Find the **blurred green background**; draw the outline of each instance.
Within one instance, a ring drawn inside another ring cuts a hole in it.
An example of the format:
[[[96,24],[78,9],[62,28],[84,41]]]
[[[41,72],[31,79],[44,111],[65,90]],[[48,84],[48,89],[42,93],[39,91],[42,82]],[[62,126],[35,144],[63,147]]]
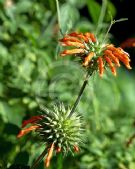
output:
[[[50,107],[56,102],[61,101],[70,106],[74,103],[82,83],[85,72],[71,57],[59,58],[60,47],[57,40],[61,37],[58,26],[55,0],[0,0],[0,168],[4,169],[9,167],[13,164],[18,164],[31,165],[44,148],[33,133],[17,140],[16,136],[20,129],[22,121],[29,118],[33,115],[37,115],[40,105],[44,105]],[[101,80],[96,73],[91,79],[85,91],[77,110],[83,117],[85,129],[85,143],[82,147],[80,153],[73,156],[69,154],[66,158],[61,154],[53,157],[50,169],[135,169],[135,143],[128,148],[126,148],[125,144],[127,140],[135,131],[132,125],[135,117],[135,77],[134,70],[128,71],[122,66],[118,71],[118,75],[116,78],[108,71]],[[116,17],[119,12],[115,5],[112,1],[108,0],[103,2],[92,0],[59,0],[60,6],[61,23],[61,28],[64,33],[76,30],[84,32],[87,31],[93,32],[97,31],[97,36],[101,39],[104,35],[111,20],[110,13],[113,18],[120,19]],[[119,45],[119,40],[113,31],[108,35],[114,44]],[[100,17],[101,7],[107,10],[103,14],[104,18]],[[130,52],[132,61],[134,52],[131,48],[126,50]],[[38,169],[43,169],[43,162],[39,165]],[[120,5],[124,0],[119,2]]]

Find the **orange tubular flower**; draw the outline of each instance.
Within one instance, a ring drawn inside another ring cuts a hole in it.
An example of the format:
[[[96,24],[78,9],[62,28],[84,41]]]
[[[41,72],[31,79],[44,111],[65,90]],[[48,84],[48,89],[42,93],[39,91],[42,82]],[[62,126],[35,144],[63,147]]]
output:
[[[68,34],[60,40],[61,46],[76,47],[62,51],[60,55],[63,56],[69,55],[73,55],[80,58],[80,61],[83,67],[87,68],[87,70],[91,73],[92,73],[97,70],[99,71],[99,74],[101,78],[102,76],[105,68],[108,67],[109,67],[114,76],[116,76],[116,67],[120,67],[120,61],[128,68],[126,69],[131,69],[130,63],[130,59],[128,53],[126,53],[123,49],[119,47],[117,48],[112,44],[100,44],[95,37],[94,34],[87,32],[83,34],[84,33],[79,33],[75,32]]]
[[[77,54],[84,53],[84,50],[82,49],[72,49],[70,50],[64,50],[61,54],[61,56],[70,55],[75,54],[79,53]]]
[[[34,116],[28,120],[24,120],[22,124],[22,128],[24,128],[26,125],[31,123],[31,124],[36,122],[41,119],[42,119],[42,116]]]
[[[84,59],[83,66],[88,66],[93,56],[94,56],[94,52],[90,52]]]
[[[100,77],[104,76],[103,75],[104,70],[104,66],[103,61],[101,57],[99,57],[97,61],[98,62],[99,72]]]
[[[17,136],[17,138],[19,138],[25,135],[31,131],[35,130],[40,127],[38,126],[31,126],[25,129],[22,129]]]
[[[17,136],[17,138],[19,138],[25,135],[31,131],[35,130],[39,128],[39,125],[38,127],[35,123],[35,125],[33,125],[27,128],[21,130]],[[30,124],[33,124],[40,120],[41,118],[42,120],[42,116],[34,116],[28,120],[23,121],[22,126],[23,129],[26,125]]]
[[[45,162],[45,166],[48,167],[49,167],[51,158],[52,158],[54,148],[54,144],[53,142],[48,152],[47,158],[46,158]]]

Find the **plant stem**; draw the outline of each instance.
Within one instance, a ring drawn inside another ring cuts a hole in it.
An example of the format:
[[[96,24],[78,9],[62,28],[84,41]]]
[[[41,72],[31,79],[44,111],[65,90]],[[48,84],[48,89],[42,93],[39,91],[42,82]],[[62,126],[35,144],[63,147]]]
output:
[[[120,22],[128,20],[127,18],[123,18],[116,20],[112,20],[109,26],[109,28],[108,28],[103,40],[102,45],[104,43],[107,37],[109,32],[113,25],[114,24],[118,22]]]
[[[100,12],[100,16],[99,17],[96,31],[96,35],[98,35],[98,33],[99,33],[101,29],[101,24],[102,26],[105,15],[107,6],[107,0],[102,0],[102,7]]]
[[[87,74],[84,81],[82,86],[80,90],[77,98],[73,106],[69,115],[69,117],[71,117],[75,110],[78,105],[79,102],[83,93],[86,86],[88,82],[89,76],[90,76],[93,74],[89,75],[89,73],[87,73]]]
[[[44,157],[46,154],[46,147],[45,149],[42,153],[37,159],[31,167],[30,169],[35,169],[39,163]]]
[[[64,36],[64,35],[61,28],[61,24],[60,11],[59,4],[58,0],[56,0],[56,4],[57,14],[59,29],[62,36]]]

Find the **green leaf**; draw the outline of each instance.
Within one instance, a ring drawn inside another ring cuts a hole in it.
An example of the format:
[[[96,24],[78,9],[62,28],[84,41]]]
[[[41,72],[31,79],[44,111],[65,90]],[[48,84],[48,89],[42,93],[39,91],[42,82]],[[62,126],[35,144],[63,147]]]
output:
[[[108,1],[107,6],[107,11],[105,17],[106,22],[107,21],[111,21],[111,17],[114,18],[116,14],[116,12],[117,12],[115,7],[113,3],[110,1]]]
[[[79,13],[77,9],[71,5],[69,4],[65,4],[61,6],[60,13],[60,19],[62,32],[64,33],[68,31],[73,27],[74,27],[75,23],[79,20]]]
[[[82,8],[86,3],[86,0],[78,0],[80,1],[76,0],[68,0],[68,4],[69,2],[72,6],[73,5],[78,8]]]
[[[87,0],[87,5],[89,13],[92,19],[95,24],[97,23],[100,15],[101,7],[98,2],[97,2],[94,0]]]
[[[16,12],[18,13],[22,13],[27,12],[32,8],[32,4],[34,4],[30,1],[24,0],[23,1],[19,1],[16,5]]]
[[[34,65],[30,60],[26,58],[27,59],[22,60],[21,64],[18,66],[18,71],[20,72],[18,72],[20,76],[21,77],[28,82],[31,80],[31,75],[33,68],[34,70]]]
[[[22,122],[22,120],[24,116],[24,111],[25,109],[19,104],[13,106],[9,106],[8,103],[4,102],[0,102],[0,114],[4,122],[9,122],[18,126],[20,126]]]

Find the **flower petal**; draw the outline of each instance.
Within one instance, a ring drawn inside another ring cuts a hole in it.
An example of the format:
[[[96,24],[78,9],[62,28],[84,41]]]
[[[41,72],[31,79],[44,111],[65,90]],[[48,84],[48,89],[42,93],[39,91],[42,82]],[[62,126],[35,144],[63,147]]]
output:
[[[94,34],[88,32],[86,33],[85,34],[86,37],[91,39],[93,43],[94,42],[95,43],[96,42],[96,38],[95,38]]]
[[[116,57],[115,56],[112,52],[113,51],[107,50],[105,50],[104,53],[109,56],[118,67],[120,67],[119,59]]]
[[[72,42],[78,42],[82,43],[83,42],[75,37],[67,37],[69,36],[65,37],[64,38],[59,40],[61,42],[71,41]]]
[[[62,45],[63,46],[73,46],[81,48],[85,48],[85,45],[83,43],[77,42],[65,41],[67,42],[63,42]]]
[[[37,121],[42,119],[42,118],[41,114],[40,116],[34,116],[27,120],[24,120],[22,124],[22,128],[24,128],[26,125],[31,123],[32,124],[36,122],[37,122]]]
[[[89,42],[89,39],[81,33],[74,32],[67,35],[77,37],[85,41],[86,43]]]
[[[98,66],[99,72],[100,77],[102,77],[104,72],[104,67],[103,60],[100,56],[97,61],[98,62]]]
[[[52,158],[54,148],[54,144],[53,142],[48,152],[47,157],[45,161],[45,166],[48,167],[49,167],[51,158]]]
[[[29,128],[23,129],[21,130],[17,136],[17,138],[19,138],[25,135],[31,131],[36,129],[40,127],[38,126],[30,126]]]
[[[113,74],[115,77],[117,75],[115,67],[114,67],[112,62],[110,58],[106,56],[104,56],[105,59],[108,63]]]
[[[60,55],[62,56],[75,54],[84,53],[84,49],[72,49],[70,50],[64,50]]]
[[[125,57],[122,56],[124,55],[122,55],[117,52],[113,52],[114,55],[119,58],[120,61],[124,63],[124,64],[128,69],[132,69],[129,63],[129,59],[128,61]]]
[[[90,52],[84,59],[82,66],[83,65],[84,66],[88,66],[90,62],[94,55],[94,52]]]

